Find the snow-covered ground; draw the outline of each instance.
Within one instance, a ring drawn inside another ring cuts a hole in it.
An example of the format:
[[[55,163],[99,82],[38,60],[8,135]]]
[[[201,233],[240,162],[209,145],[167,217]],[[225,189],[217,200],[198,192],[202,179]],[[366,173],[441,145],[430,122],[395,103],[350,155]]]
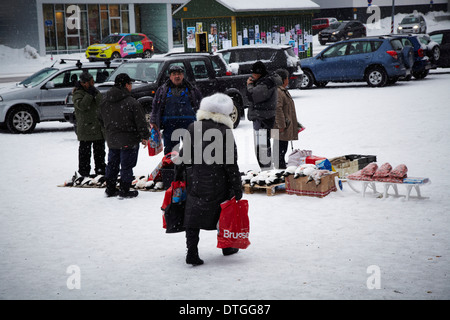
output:
[[[260,193],[244,196],[250,203],[250,247],[226,258],[216,246],[216,232],[201,231],[199,249],[204,265],[195,268],[185,264],[185,234],[165,234],[162,228],[161,209],[164,192],[140,192],[138,198],[126,200],[104,198],[102,189],[57,188],[76,171],[78,142],[70,124],[64,123],[40,123],[32,135],[14,135],[0,130],[0,151],[2,158],[0,169],[0,299],[316,299],[450,299],[450,197],[450,172],[446,167],[450,158],[449,100],[450,72],[439,68],[423,80],[406,82],[383,88],[369,88],[365,83],[331,84],[324,88],[304,91],[292,90],[299,120],[306,127],[293,147],[312,150],[315,155],[329,157],[351,154],[377,155],[378,163],[407,164],[409,176],[427,176],[433,183],[422,188],[422,194],[431,198],[426,200],[395,198],[380,199],[355,193],[344,183],[343,193],[333,193],[323,199],[282,194],[269,197]],[[245,119],[235,131],[241,171],[258,168],[252,151],[251,124]],[[146,149],[141,149],[135,175],[149,174],[162,157],[149,157]],[[70,279],[79,274],[80,288],[72,288]]]

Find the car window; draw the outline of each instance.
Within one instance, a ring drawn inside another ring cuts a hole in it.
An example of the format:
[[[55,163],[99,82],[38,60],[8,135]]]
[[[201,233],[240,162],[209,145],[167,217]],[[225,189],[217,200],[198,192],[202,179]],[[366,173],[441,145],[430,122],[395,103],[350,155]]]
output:
[[[371,52],[375,52],[376,51],[381,47],[382,43],[382,41],[373,41],[369,42],[371,43]]]
[[[419,37],[418,40],[419,38],[420,43],[427,45],[429,43],[428,39],[423,37]]]
[[[105,44],[111,44],[116,43],[123,37],[119,35],[110,35],[103,39],[104,40],[100,43]]]
[[[223,58],[228,65],[230,62],[231,52],[229,51],[225,52],[222,52],[222,54]]]
[[[274,50],[266,49],[261,49],[259,52],[259,60],[272,60],[272,58],[275,52]]]
[[[190,64],[194,74],[195,79],[203,79],[208,78],[207,68],[206,63],[205,61],[191,61]]]
[[[441,45],[443,38],[443,34],[441,33],[442,34],[437,34],[431,35],[431,39],[436,42],[440,45]]]
[[[111,74],[115,69],[113,68],[98,68],[96,69],[89,69],[88,71],[94,78],[94,82],[97,83],[102,83],[106,81]]]
[[[252,49],[248,50],[237,50],[233,53],[235,53],[235,57],[234,62],[240,62],[257,61],[257,51]]]
[[[56,73],[59,70],[55,68],[45,68],[35,73],[18,84],[23,85],[29,87],[34,87],[46,78],[52,74]]]
[[[420,20],[416,17],[405,17],[401,22],[401,24],[409,24],[418,23],[419,21]]]
[[[401,50],[403,49],[403,45],[401,40],[399,39],[394,39],[390,41],[391,44],[394,50]]]
[[[349,43],[339,43],[329,48],[323,53],[323,57],[328,58],[334,57],[346,55],[345,54],[347,48],[347,44]]]
[[[143,62],[139,63],[135,62],[130,62],[120,65],[110,77],[107,81],[114,81],[116,76],[121,73],[125,73],[129,75],[133,79],[140,81],[155,82],[156,78],[159,73],[162,63],[158,61],[153,61],[149,62]],[[155,71],[151,71],[152,68]]]
[[[70,70],[59,74],[51,80],[54,84],[56,89],[57,88],[61,88],[74,87],[79,79],[79,75],[83,72],[80,68],[75,70]]]
[[[139,35],[131,35],[131,41],[134,42],[138,42],[143,40],[143,37]]]
[[[216,75],[217,76],[223,76],[225,75],[227,70],[226,69],[224,65],[224,61],[222,59],[219,55],[215,56],[212,56],[211,58],[211,62]]]
[[[403,38],[401,39],[403,46],[410,46],[414,47],[412,43],[409,39],[405,38]]]
[[[132,35],[128,35],[124,37],[122,41],[126,41],[128,43],[133,42],[131,36]]]
[[[372,50],[371,43],[367,41],[356,41],[349,44],[349,49],[348,54],[350,55],[357,54],[368,53],[372,52]]]

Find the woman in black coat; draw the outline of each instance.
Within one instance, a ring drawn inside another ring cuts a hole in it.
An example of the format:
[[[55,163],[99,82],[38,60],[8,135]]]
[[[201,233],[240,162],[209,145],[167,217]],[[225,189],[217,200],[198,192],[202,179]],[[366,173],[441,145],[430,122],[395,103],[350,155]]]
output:
[[[180,156],[188,168],[188,192],[186,204],[184,224],[186,229],[186,239],[187,249],[186,264],[199,265],[204,263],[198,256],[199,229],[216,230],[221,211],[220,204],[234,196],[238,200],[242,198],[241,178],[237,162],[237,151],[232,132],[233,124],[230,117],[233,107],[233,101],[229,96],[219,93],[203,99],[196,116],[197,120],[188,127],[189,137],[183,141],[183,149]],[[224,255],[236,253],[239,249],[227,248],[222,250]]]

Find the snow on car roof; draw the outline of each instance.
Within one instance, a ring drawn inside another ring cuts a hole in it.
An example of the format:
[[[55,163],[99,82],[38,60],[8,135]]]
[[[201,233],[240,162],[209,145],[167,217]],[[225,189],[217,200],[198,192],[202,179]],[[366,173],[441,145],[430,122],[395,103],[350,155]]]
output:
[[[321,7],[312,1],[308,0],[279,0],[275,1],[271,0],[249,0],[245,1],[239,0],[215,0],[219,3],[226,7],[235,12],[242,11],[257,11],[276,10],[280,11],[293,10],[319,9]]]

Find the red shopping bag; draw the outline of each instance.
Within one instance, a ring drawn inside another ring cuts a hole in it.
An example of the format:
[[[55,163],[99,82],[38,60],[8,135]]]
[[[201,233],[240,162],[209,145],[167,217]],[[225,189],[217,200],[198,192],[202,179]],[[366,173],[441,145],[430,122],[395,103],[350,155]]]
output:
[[[221,206],[221,212],[219,222],[218,241],[217,248],[234,248],[245,249],[250,245],[249,236],[249,225],[248,210],[249,206],[247,200],[242,200],[236,201],[234,197],[232,199],[222,203]]]
[[[166,233],[175,233],[185,231],[185,229],[183,225],[184,221],[184,216],[186,197],[186,181],[173,181],[170,187],[166,190],[165,195],[161,209],[163,213],[162,215],[163,223],[163,228],[166,229]]]

